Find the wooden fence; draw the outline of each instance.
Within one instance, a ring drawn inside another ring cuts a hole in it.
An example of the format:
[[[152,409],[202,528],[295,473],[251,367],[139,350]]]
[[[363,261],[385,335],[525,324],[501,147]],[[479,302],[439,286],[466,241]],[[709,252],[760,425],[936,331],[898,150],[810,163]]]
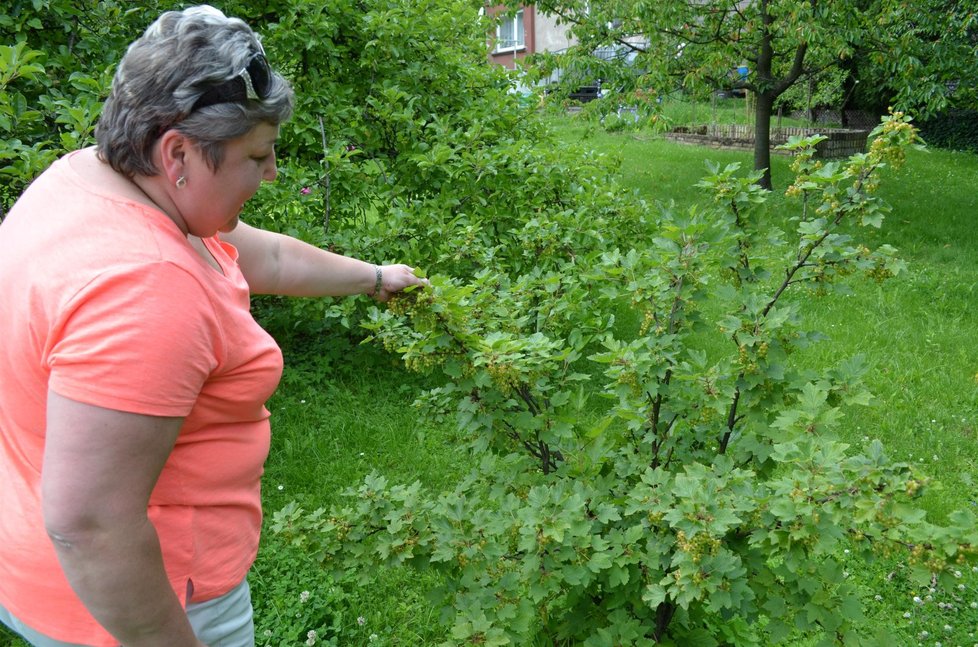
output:
[[[817,145],[815,156],[819,158],[834,158],[847,157],[853,154],[865,152],[869,130],[857,129],[791,127],[772,127],[770,134],[770,142],[773,152],[786,155],[786,152],[773,148],[787,142],[790,136],[800,136],[823,135],[829,138]],[[753,150],[754,144],[754,127],[749,125],[725,124],[695,126],[680,126],[665,135],[668,139],[685,143],[701,145],[724,149]]]

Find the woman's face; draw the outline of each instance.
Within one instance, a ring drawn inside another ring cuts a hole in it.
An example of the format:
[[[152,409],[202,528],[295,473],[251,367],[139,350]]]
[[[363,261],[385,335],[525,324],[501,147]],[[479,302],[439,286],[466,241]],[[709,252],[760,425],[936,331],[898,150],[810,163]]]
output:
[[[278,135],[278,126],[262,122],[248,133],[225,143],[224,159],[216,172],[211,169],[197,149],[193,147],[187,159],[187,185],[177,192],[181,199],[181,211],[189,233],[201,237],[209,237],[218,232],[229,232],[235,228],[244,203],[254,195],[262,181],[273,181],[277,174],[274,146]]]

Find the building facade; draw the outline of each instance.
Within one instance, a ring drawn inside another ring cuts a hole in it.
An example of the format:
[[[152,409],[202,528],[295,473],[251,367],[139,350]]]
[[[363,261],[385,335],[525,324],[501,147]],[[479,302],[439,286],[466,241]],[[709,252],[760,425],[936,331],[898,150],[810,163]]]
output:
[[[518,60],[536,52],[557,51],[563,50],[573,44],[565,26],[558,24],[557,17],[538,11],[534,5],[524,6],[515,12],[505,13],[505,7],[501,5],[490,5],[485,8],[487,16],[503,14],[494,35],[490,34],[490,61],[511,69],[515,68]]]

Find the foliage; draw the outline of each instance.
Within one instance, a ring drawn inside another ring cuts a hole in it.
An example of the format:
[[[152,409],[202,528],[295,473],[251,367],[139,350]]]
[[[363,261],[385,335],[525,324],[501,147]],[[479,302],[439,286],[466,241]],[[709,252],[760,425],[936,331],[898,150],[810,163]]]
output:
[[[847,70],[836,68],[830,68],[802,79],[788,89],[778,98],[776,105],[789,110],[806,110],[827,107],[841,107],[844,103],[844,94],[846,90],[846,79],[849,74]]]
[[[718,89],[741,88],[755,96],[755,171],[770,167],[768,134],[774,102],[800,81],[818,76],[830,68],[859,69],[863,88],[877,89],[894,107],[923,116],[945,107],[954,95],[969,92],[976,84],[975,59],[978,43],[973,37],[977,19],[971,3],[937,0],[909,3],[892,0],[823,0],[808,2],[773,0],[743,3],[732,0],[643,2],[638,0],[546,0],[536,4],[539,10],[558,16],[578,42],[566,52],[538,56],[535,69],[540,78],[548,78],[556,70],[563,70],[562,80],[569,85],[580,84],[588,76],[597,76],[616,90],[610,110],[623,101],[654,108],[648,97],[664,97],[678,90],[696,99]],[[770,174],[764,174],[761,185],[770,188]],[[746,66],[746,77],[736,70]]]
[[[467,278],[500,264],[520,272],[534,265],[541,252],[566,246],[582,226],[601,241],[603,226],[634,227],[634,214],[623,213],[621,200],[606,193],[607,177],[617,169],[613,163],[581,149],[558,148],[533,110],[514,93],[509,72],[486,62],[485,24],[479,20],[478,8],[465,1],[402,4],[371,0],[353,6],[340,1],[310,10],[307,3],[282,1],[274,7],[275,20],[264,27],[266,49],[294,84],[298,100],[296,117],[282,133],[282,183],[262,189],[244,216],[258,226],[294,233],[315,244],[376,262],[401,261],[426,266],[429,271]],[[297,302],[277,318],[312,329],[341,327],[358,333],[357,321],[366,315],[366,303],[347,300],[336,303]],[[261,25],[262,16],[247,16],[248,5],[240,7],[242,15]],[[553,214],[545,222],[536,214]]]
[[[978,152],[978,110],[950,109],[920,123],[921,134],[930,145],[953,150],[962,150],[974,152]]]
[[[971,108],[978,106],[978,69],[974,64],[978,46],[978,16],[971,2],[959,0],[927,0],[922,2],[904,3],[897,0],[887,0],[871,4],[876,15],[864,39],[853,43],[856,73],[861,82],[863,93],[875,88],[879,97],[889,100],[887,104],[913,111],[919,118],[928,118],[948,107]]]
[[[157,2],[143,3],[137,9],[113,0],[79,4],[70,0],[14,0],[0,17],[0,79],[0,219],[26,185],[62,153],[93,144],[93,130],[111,80],[112,70],[128,44],[157,14]]]
[[[886,245],[872,251],[855,241],[851,231],[879,227],[886,209],[873,197],[881,167],[898,164],[917,135],[904,117],[896,114],[879,128],[870,153],[825,165],[810,158],[818,137],[794,142],[796,179],[787,192],[799,199],[795,241],[759,221],[767,194],[756,186],[757,174],[739,177],[735,167],[715,168],[702,185],[718,196],[715,210],[662,208],[650,239],[631,238],[637,249],[602,251],[578,239],[579,257],[540,254],[538,262],[561,270],[508,276],[501,269],[477,275],[470,283],[434,276],[432,291],[414,292],[374,317],[369,329],[417,371],[442,371],[449,381],[431,390],[420,402],[432,415],[454,415],[481,465],[452,491],[435,494],[373,476],[349,492],[350,505],[308,514],[293,505],[276,514],[274,527],[308,544],[326,567],[369,579],[368,564],[433,566],[450,574],[441,595],[455,644],[526,644],[538,636],[587,645],[638,644],[771,644],[798,632],[850,644],[864,644],[859,603],[839,561],[843,545],[867,559],[883,551],[908,550],[915,580],[945,579],[976,551],[975,520],[970,512],[953,513],[946,527],[933,526],[912,502],[927,483],[909,464],[890,461],[879,442],[855,453],[835,437],[847,409],[870,401],[860,379],[865,363],[855,357],[819,374],[792,368],[791,352],[818,338],[801,327],[800,303],[784,298],[790,287],[830,291],[854,271],[882,280],[902,268]],[[611,321],[628,309],[638,313],[638,329],[623,337]],[[609,406],[593,406],[588,397],[597,383]],[[723,352],[716,330],[733,351]],[[582,358],[597,364],[597,375]]]

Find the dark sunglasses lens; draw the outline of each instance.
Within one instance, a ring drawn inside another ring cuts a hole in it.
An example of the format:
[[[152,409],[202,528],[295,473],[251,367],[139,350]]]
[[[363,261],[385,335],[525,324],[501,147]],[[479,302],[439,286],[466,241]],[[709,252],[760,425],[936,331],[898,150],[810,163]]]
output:
[[[252,82],[253,88],[260,99],[266,98],[270,89],[271,81],[271,71],[267,60],[263,54],[257,54],[247,66],[247,70]]]

